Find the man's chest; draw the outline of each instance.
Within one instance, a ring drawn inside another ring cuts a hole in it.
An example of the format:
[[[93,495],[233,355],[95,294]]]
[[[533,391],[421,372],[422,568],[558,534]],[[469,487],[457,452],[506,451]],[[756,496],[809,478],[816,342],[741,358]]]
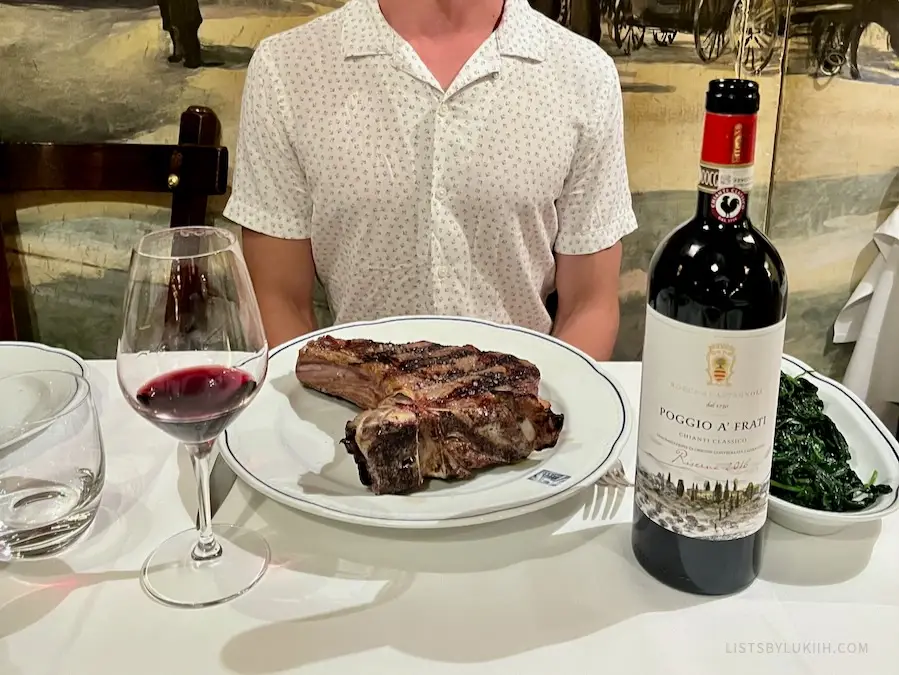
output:
[[[394,68],[384,68],[373,77],[357,78],[332,100],[340,101],[338,108],[306,117],[302,137],[298,139],[315,207],[320,215],[362,216],[382,211],[427,211],[430,204],[450,203],[463,221],[467,210],[485,215],[546,208],[559,196],[570,167],[577,137],[577,119],[556,103],[546,81],[515,81],[512,71],[476,73],[473,82],[447,95],[410,74]]]

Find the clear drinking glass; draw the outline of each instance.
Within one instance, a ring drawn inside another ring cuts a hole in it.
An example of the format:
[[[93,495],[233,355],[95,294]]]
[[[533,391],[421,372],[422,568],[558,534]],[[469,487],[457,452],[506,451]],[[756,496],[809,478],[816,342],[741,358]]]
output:
[[[81,537],[94,521],[99,507],[105,475],[105,459],[100,429],[89,383],[84,377],[69,372],[55,371],[35,371],[0,377],[0,561],[20,560],[45,557],[62,551]]]
[[[198,487],[199,527],[184,531],[163,542],[145,561],[141,576],[143,587],[154,597],[169,605],[194,607],[214,605],[241,595],[260,579],[268,565],[270,554],[265,538],[250,530],[210,522],[209,461],[216,439],[230,423],[253,399],[266,376],[268,347],[250,278],[237,240],[228,230],[211,227],[182,227],[153,232],[140,239],[132,254],[124,311],[124,325],[117,352],[117,371],[120,388],[135,411],[160,429],[183,443],[190,455]]]

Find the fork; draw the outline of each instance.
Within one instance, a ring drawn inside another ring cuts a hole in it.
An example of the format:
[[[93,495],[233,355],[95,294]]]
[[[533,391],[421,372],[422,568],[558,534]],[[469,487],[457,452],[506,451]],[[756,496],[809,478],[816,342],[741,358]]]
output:
[[[608,471],[596,481],[595,485],[602,487],[615,487],[624,488],[633,487],[634,483],[627,477],[621,460],[617,459]]]
[[[625,472],[624,467],[620,460],[616,460],[609,470],[591,486],[592,492],[589,502],[586,501],[581,514],[581,520],[586,523],[610,521],[616,516],[624,500],[627,488],[633,487],[633,483],[629,480]]]

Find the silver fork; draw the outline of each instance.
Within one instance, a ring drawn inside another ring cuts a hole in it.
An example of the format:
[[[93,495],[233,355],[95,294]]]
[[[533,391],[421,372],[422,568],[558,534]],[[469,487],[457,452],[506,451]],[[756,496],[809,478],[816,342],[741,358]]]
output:
[[[627,488],[633,487],[633,483],[628,478],[625,472],[624,467],[620,460],[616,460],[612,467],[592,486],[593,493],[589,503],[585,504],[582,514],[583,521],[605,521],[613,519],[617,514],[622,505]]]
[[[595,484],[602,487],[615,487],[626,488],[634,486],[633,482],[628,478],[625,472],[624,467],[621,461],[617,459],[612,466],[601,478],[597,480]]]

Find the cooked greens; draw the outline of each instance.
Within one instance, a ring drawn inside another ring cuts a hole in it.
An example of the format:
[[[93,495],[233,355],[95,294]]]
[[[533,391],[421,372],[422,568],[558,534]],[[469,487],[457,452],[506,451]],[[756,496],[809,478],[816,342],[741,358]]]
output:
[[[877,471],[864,483],[849,466],[851,456],[847,441],[831,419],[825,414],[823,401],[819,398],[816,386],[801,375],[793,377],[781,372],[770,488],[770,494],[803,507],[832,512],[858,511],[869,506],[881,495],[891,493],[893,488],[883,484],[876,484]]]

